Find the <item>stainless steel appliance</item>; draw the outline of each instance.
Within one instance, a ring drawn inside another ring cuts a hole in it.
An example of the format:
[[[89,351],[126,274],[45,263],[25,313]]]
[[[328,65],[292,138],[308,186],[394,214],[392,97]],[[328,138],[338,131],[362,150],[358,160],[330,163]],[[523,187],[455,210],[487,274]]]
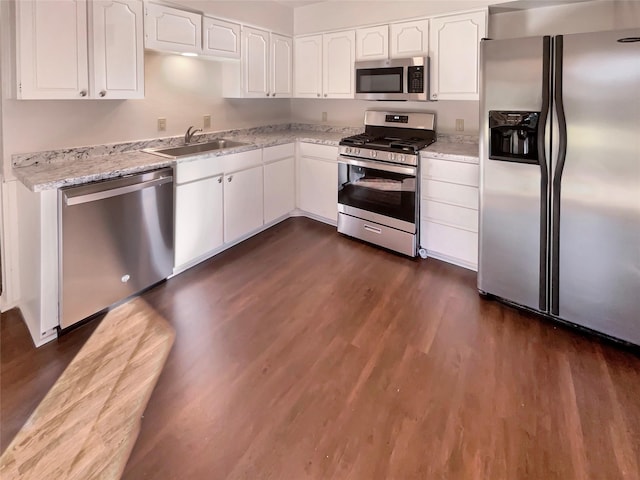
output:
[[[504,40],[483,40],[481,47],[482,68],[481,101],[481,198],[478,290],[558,319],[631,343],[640,343],[640,29],[627,30]]]
[[[59,193],[60,239],[60,291],[59,304],[60,328],[64,329],[166,278],[172,273],[173,263],[173,177],[171,167],[170,168],[62,189]]]
[[[435,141],[435,114],[419,112],[398,112],[366,111],[365,116],[365,133],[342,139],[339,146],[338,171],[338,231],[410,256],[415,256],[417,247],[419,195],[419,150]]]
[[[373,61],[365,61],[355,62],[355,98],[367,100],[400,100],[425,101],[429,100],[429,57],[413,57],[411,58],[393,59]]]

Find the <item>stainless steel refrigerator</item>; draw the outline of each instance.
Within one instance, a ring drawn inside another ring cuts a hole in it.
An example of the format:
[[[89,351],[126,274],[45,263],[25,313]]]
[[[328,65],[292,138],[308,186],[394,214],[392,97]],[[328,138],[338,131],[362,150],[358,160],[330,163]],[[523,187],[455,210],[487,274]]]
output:
[[[499,297],[509,302],[640,346],[640,29],[501,40],[482,40],[481,47],[480,153],[481,157],[480,232],[478,287],[481,292]]]

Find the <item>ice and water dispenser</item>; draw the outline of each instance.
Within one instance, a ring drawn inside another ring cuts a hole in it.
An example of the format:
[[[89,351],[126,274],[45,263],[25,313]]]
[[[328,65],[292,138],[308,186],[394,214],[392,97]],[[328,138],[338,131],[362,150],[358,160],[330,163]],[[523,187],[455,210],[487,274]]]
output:
[[[489,111],[489,127],[490,131],[489,154],[490,159],[522,163],[538,164],[538,150],[537,145],[538,127],[540,112],[506,111]]]

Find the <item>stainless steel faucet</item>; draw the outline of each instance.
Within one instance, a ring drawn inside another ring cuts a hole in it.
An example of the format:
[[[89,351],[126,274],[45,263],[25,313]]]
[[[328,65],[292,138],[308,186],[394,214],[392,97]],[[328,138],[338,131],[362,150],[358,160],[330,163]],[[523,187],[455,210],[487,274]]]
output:
[[[202,129],[194,129],[194,126],[189,126],[185,134],[184,140],[185,144],[190,144],[192,140],[192,137],[198,132],[202,132]]]

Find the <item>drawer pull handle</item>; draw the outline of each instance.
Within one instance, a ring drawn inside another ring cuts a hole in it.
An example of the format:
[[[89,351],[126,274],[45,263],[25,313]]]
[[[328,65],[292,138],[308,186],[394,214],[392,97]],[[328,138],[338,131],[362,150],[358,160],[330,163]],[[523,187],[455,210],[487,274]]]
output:
[[[382,230],[379,228],[373,227],[365,224],[363,228],[368,231],[373,233],[380,234],[382,233]]]

